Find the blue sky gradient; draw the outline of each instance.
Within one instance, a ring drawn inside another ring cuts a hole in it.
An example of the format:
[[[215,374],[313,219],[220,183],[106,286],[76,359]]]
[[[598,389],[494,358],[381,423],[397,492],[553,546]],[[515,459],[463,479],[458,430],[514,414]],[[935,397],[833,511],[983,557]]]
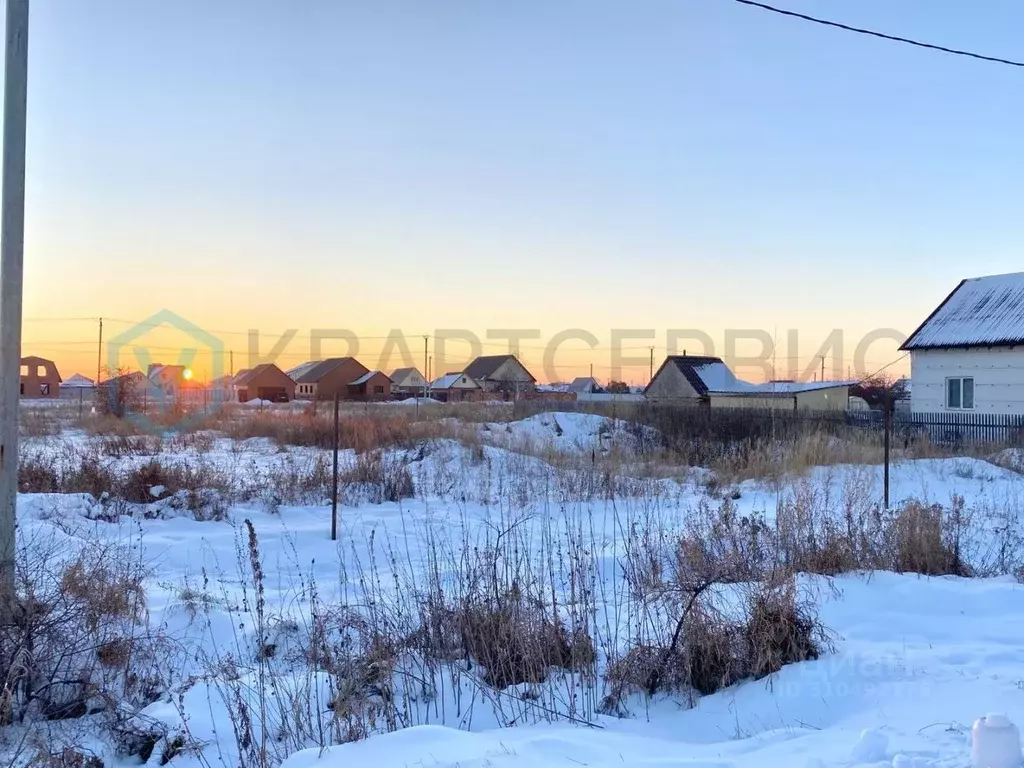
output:
[[[952,57],[785,19],[726,0],[646,0],[642,2],[349,2],[34,0],[31,31],[25,316],[146,316],[165,306],[214,329],[348,327],[370,336],[397,327],[414,334],[441,328],[588,328],[606,341],[609,328],[658,328],[699,328],[720,340],[726,328],[800,329],[802,356],[836,327],[852,340],[879,326],[910,331],[962,277],[1019,270],[1024,215],[1024,70]],[[1014,1],[777,0],[784,7],[943,44],[1024,60],[1024,4]],[[27,324],[25,343],[93,336],[89,327]],[[873,358],[885,362],[896,345],[881,345]]]

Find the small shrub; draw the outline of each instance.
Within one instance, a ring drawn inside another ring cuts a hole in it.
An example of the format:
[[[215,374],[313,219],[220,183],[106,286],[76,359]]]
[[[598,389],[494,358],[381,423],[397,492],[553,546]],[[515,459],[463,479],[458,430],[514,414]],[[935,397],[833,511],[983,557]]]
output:
[[[900,573],[909,572],[932,576],[945,575],[967,576],[970,572],[962,561],[954,543],[947,540],[944,529],[944,514],[941,505],[927,505],[913,500],[902,507],[890,521],[887,529],[893,570]]]
[[[412,476],[405,462],[393,456],[386,455],[379,451],[357,455],[355,464],[343,472],[339,473],[339,485],[352,487],[355,492],[363,491],[372,503],[395,502],[415,496],[415,488]]]
[[[748,652],[746,672],[756,680],[778,672],[785,665],[819,658],[827,642],[824,629],[809,605],[801,604],[797,599],[795,586],[791,580],[780,586],[767,585],[756,591],[751,597],[745,631]]]
[[[684,648],[688,684],[702,695],[709,695],[735,683],[747,675],[740,652],[742,635],[740,629],[733,623],[714,616],[711,612],[698,608],[688,616],[685,629],[685,644]]]
[[[639,644],[632,647],[620,657],[610,662],[605,673],[605,680],[611,684],[611,692],[602,704],[601,710],[608,714],[618,714],[621,700],[630,694],[641,693],[652,696],[652,681],[657,681],[657,690],[669,692],[685,692],[689,686],[691,674],[688,660],[680,654],[671,651],[665,646]]]
[[[100,757],[68,747],[57,753],[45,754],[39,754],[33,760],[31,765],[41,768],[104,768],[104,762]]]
[[[552,618],[541,605],[511,593],[498,601],[489,601],[467,607],[456,618],[456,626],[467,656],[484,667],[483,681],[499,690],[523,683],[540,683],[546,679],[552,667],[579,670],[593,663],[595,655],[592,639],[582,631],[568,632],[561,621]]]

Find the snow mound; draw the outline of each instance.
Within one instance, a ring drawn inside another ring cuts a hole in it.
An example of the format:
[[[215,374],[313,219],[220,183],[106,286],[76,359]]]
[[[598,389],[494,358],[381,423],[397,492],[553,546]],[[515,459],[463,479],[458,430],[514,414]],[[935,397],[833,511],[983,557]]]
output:
[[[862,733],[852,752],[852,759],[857,762],[878,762],[885,759],[888,745],[888,738],[877,729],[865,729]]]
[[[245,402],[245,405],[259,407],[264,407],[272,405],[272,401],[255,398]]]
[[[632,425],[625,421],[586,413],[564,412],[546,412],[508,423],[487,423],[481,426],[481,436],[484,440],[508,447],[529,445],[538,448],[550,448],[560,452],[588,454],[592,451],[607,451],[615,447],[633,452],[639,452],[647,445],[652,444],[656,436],[656,431],[648,427]]]

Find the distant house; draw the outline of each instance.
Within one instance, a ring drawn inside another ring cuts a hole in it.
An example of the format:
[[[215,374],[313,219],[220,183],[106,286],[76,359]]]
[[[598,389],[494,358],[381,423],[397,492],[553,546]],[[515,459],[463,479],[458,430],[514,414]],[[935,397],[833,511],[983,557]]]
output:
[[[835,381],[817,382],[771,382],[755,384],[739,380],[720,358],[707,356],[668,356],[643,392],[649,400],[723,408],[737,407],[794,410],[845,410],[848,406],[850,382]]]
[[[286,374],[295,381],[298,381],[298,379],[314,367],[324,361],[320,360],[305,362],[285,371]]]
[[[54,362],[40,357],[32,356],[28,356],[20,358],[20,396],[26,399],[58,398],[60,394],[61,377]]]
[[[150,391],[151,395],[160,396],[169,399],[174,399],[178,397],[180,391],[186,380],[186,366],[178,365],[150,364],[147,371],[147,376],[151,384]]]
[[[428,384],[423,375],[415,367],[408,367],[406,368],[399,368],[392,372],[390,376],[392,392],[403,394],[421,394],[426,391]]]
[[[59,387],[59,391],[61,399],[89,400],[94,397],[96,390],[95,381],[77,373],[62,382]]]
[[[537,380],[513,354],[476,357],[462,373],[478,384],[481,389],[488,392],[500,393],[507,400],[517,394],[532,391]]]
[[[569,385],[568,390],[578,394],[600,394],[605,392],[604,388],[592,377],[576,377]]]
[[[971,412],[1009,414],[1024,414],[1024,272],[962,280],[900,347],[910,353],[911,367],[910,408],[916,412]]]
[[[101,408],[118,416],[122,416],[129,411],[144,411],[147,406],[148,393],[152,386],[151,380],[142,371],[133,371],[104,380],[97,387],[97,391],[100,396],[98,402]]]
[[[349,399],[368,401],[380,401],[390,399],[392,380],[385,374],[377,369],[364,374],[348,384],[348,395]]]
[[[341,399],[349,399],[349,385],[367,373],[369,369],[353,357],[333,358],[310,364],[296,379],[295,398],[314,400],[333,400],[336,394]]]
[[[233,379],[233,388],[237,402],[247,402],[251,400],[267,400],[273,402],[289,402],[295,398],[296,384],[287,374],[274,364],[270,363],[265,363],[243,371]]]
[[[433,398],[446,402],[456,402],[469,399],[475,394],[481,391],[480,385],[473,379],[464,373],[454,372],[443,375],[430,383],[430,390]]]

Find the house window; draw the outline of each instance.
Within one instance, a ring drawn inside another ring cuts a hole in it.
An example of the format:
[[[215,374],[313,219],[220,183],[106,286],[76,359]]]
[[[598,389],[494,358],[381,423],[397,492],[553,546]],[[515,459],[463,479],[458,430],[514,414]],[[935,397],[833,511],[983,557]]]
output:
[[[946,407],[952,409],[974,409],[974,381],[973,377],[956,377],[946,379]]]
[[[384,393],[384,387],[381,385],[378,385],[374,386],[374,394],[378,394],[383,395]]]

